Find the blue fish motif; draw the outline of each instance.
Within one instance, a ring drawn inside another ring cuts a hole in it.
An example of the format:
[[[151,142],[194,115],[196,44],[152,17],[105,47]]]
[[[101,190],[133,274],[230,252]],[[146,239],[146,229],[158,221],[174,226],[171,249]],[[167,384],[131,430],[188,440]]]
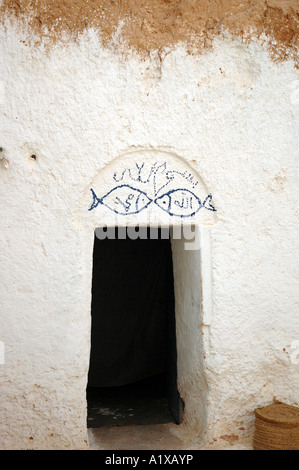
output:
[[[209,194],[203,203],[203,207],[207,210],[214,211],[212,212],[217,212],[217,211],[213,205],[211,204],[212,198],[212,194],[210,194],[210,196]]]
[[[122,185],[113,189],[109,192],[102,198],[98,198],[96,194],[92,188],[91,190],[93,197],[93,202],[89,210],[90,211],[94,209],[101,204],[105,206],[116,213],[122,215],[131,215],[136,214],[147,208],[151,204],[153,200],[147,196],[144,192],[134,188],[128,185]]]
[[[163,210],[172,216],[177,216],[182,218],[186,217],[190,217],[194,215],[202,208],[202,204],[199,198],[195,194],[188,190],[184,189],[175,189],[157,198],[154,202]]]
[[[201,201],[194,193],[186,189],[175,189],[155,199],[155,203],[163,210],[171,216],[175,216],[183,218],[188,217],[192,217],[203,207],[208,210],[215,211],[217,210],[211,205],[212,195],[208,196],[203,203]]]

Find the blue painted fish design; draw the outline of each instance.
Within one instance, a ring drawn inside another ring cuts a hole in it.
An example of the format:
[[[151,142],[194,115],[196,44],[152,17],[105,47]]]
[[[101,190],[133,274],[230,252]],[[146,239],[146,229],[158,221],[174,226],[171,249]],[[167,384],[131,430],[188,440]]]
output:
[[[98,198],[93,189],[91,189],[93,197],[93,202],[89,210],[90,211],[96,208],[100,204],[105,206],[116,213],[122,215],[131,215],[139,213],[145,209],[153,202],[160,208],[171,216],[184,218],[194,216],[200,209],[204,208],[211,211],[216,211],[215,207],[211,204],[212,198],[211,194],[202,202],[194,193],[186,189],[178,189],[172,190],[153,200],[144,192],[127,185],[120,185],[110,191],[103,198]]]
[[[212,194],[208,195],[207,197],[203,203],[203,207],[207,210],[214,211],[212,212],[217,212],[216,208],[211,204],[212,198]]]
[[[159,197],[154,201],[159,207],[170,215],[179,217],[183,218],[188,217],[192,217],[202,208],[213,211],[217,211],[211,203],[212,195],[208,196],[203,203],[201,201],[194,193],[186,189],[175,189]]]
[[[90,211],[94,209],[101,204],[105,206],[116,213],[122,215],[131,215],[139,213],[150,205],[152,201],[144,192],[136,189],[128,185],[122,185],[113,189],[109,192],[102,198],[98,198],[96,194],[92,188],[91,190],[93,197],[93,202],[89,210]]]
[[[170,215],[179,217],[183,218],[187,217],[191,217],[197,213],[203,206],[199,198],[195,194],[188,190],[184,189],[175,189],[157,198],[155,202],[159,207]]]

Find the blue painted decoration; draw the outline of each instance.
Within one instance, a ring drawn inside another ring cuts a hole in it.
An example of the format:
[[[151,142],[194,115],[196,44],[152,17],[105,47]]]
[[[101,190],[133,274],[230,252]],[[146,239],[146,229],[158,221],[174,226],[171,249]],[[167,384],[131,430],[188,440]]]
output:
[[[217,211],[213,205],[211,204],[212,198],[212,194],[210,194],[210,196],[209,194],[203,203],[203,207],[208,210],[215,212]]]
[[[210,211],[216,211],[215,207],[211,203],[213,195],[209,194],[203,202],[194,193],[185,187],[186,183],[193,191],[198,184],[193,175],[187,171],[182,172],[175,170],[168,170],[166,161],[161,164],[155,163],[147,170],[144,164],[135,163],[135,167],[123,170],[120,174],[114,173],[113,179],[118,185],[101,198],[98,198],[94,190],[91,189],[93,201],[89,211],[92,211],[100,205],[103,205],[118,214],[123,215],[130,215],[137,214],[146,209],[151,203],[155,203],[159,208],[166,212],[171,216],[183,218],[194,216],[199,210],[203,208]],[[155,195],[151,198],[143,191],[123,182],[127,178],[135,184],[140,185],[147,185],[147,188],[151,188],[150,192]],[[170,183],[174,184],[176,180],[181,181],[182,188],[170,190],[166,193],[166,188]]]
[[[195,215],[203,206],[199,198],[195,194],[190,191],[186,189],[175,189],[159,197],[154,201],[160,208],[166,212],[171,216],[175,216],[183,218],[187,217],[191,217]]]
[[[102,198],[98,198],[96,194],[92,188],[91,190],[93,197],[93,202],[89,210],[90,211],[94,209],[101,204],[107,207],[111,210],[118,214],[123,215],[131,215],[139,213],[146,208],[147,208],[152,201],[144,192],[134,188],[128,185],[121,185],[113,189],[109,192]]]
[[[193,190],[198,185],[198,181],[195,181],[193,175],[187,171],[182,172],[175,170],[168,170],[166,161],[165,163],[159,165],[157,162],[152,165],[150,169],[146,171],[145,167],[145,163],[139,164],[135,162],[135,168],[127,168],[119,174],[115,172],[113,176],[114,181],[118,183],[128,178],[132,181],[143,184],[148,184],[152,182],[153,187],[155,196],[157,196],[159,192],[173,181],[176,177],[186,180],[190,185],[191,183]]]
[[[102,198],[98,198],[93,189],[91,189],[93,197],[93,201],[89,211],[92,211],[100,205],[104,205],[112,211],[120,215],[130,215],[137,214],[144,210],[153,202],[161,209],[170,215],[183,218],[194,216],[200,209],[204,208],[211,211],[217,211],[211,203],[212,199],[212,195],[208,196],[203,203],[195,194],[187,189],[176,189],[168,192],[159,197],[154,200],[148,197],[146,193],[140,190],[127,185],[121,185],[113,189]]]

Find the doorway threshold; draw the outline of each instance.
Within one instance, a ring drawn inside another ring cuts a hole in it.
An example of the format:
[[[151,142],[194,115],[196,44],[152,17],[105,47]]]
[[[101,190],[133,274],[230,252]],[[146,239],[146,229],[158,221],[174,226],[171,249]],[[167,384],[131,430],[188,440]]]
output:
[[[103,427],[95,429],[88,429],[88,437],[91,450],[182,450],[186,449],[184,442],[179,439],[173,432],[178,425],[171,423],[166,424],[146,425],[113,426]]]
[[[88,402],[88,428],[94,429],[112,427],[161,425],[175,423],[170,411],[165,388],[163,375],[158,375],[141,380],[136,383],[128,384],[123,386],[102,388],[88,388],[87,392]]]

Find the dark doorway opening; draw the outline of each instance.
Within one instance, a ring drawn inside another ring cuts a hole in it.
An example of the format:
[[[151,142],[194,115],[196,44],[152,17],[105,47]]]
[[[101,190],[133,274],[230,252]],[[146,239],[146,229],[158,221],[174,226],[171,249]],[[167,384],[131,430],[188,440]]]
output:
[[[170,236],[162,229],[156,231],[156,239],[151,238],[154,234],[146,228],[146,238],[133,240],[127,236],[120,239],[116,228],[115,238],[95,239],[93,265],[91,351],[87,391],[88,411],[88,428],[94,428],[112,425],[125,425],[136,424],[141,425],[174,422],[178,424],[182,421],[183,405],[177,387],[177,360],[173,269]]]

